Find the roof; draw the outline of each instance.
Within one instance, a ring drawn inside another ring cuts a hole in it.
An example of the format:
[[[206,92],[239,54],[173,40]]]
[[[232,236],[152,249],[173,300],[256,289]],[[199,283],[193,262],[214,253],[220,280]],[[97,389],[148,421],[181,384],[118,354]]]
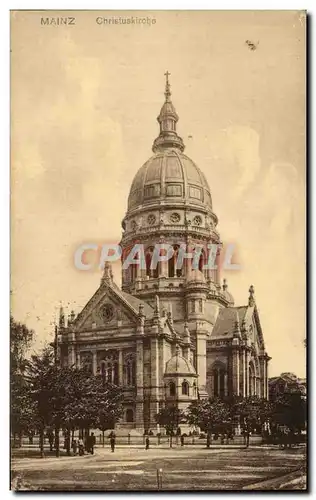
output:
[[[166,364],[165,376],[166,375],[196,375],[194,368],[190,362],[190,361],[184,358],[178,354],[175,354]]]
[[[150,317],[153,315],[154,309],[147,303],[127,293],[120,290],[119,289],[119,294],[137,311],[139,310],[139,306],[143,304],[143,311],[145,315],[145,316]]]
[[[227,338],[232,338],[234,332],[237,315],[241,326],[242,322],[246,317],[248,306],[241,306],[239,307],[230,307],[224,308],[220,310],[215,324],[211,336],[211,340],[224,337]]]
[[[200,204],[212,209],[212,202],[209,186],[204,175],[194,162],[186,155],[175,149],[168,148],[154,154],[138,171],[135,176],[131,187],[128,202],[128,208],[133,209],[148,201],[159,203],[161,199],[182,201],[186,202],[190,201],[194,204]]]

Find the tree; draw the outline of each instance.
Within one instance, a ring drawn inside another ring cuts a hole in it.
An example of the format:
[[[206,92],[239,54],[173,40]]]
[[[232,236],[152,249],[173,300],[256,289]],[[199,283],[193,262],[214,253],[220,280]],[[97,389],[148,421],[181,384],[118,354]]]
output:
[[[186,416],[184,412],[175,406],[167,406],[162,408],[156,416],[156,422],[161,426],[165,427],[167,433],[170,437],[170,447],[172,447],[172,438],[178,428],[180,423],[186,421]]]
[[[10,365],[11,375],[17,373],[24,374],[27,364],[26,355],[32,344],[34,337],[34,331],[27,328],[26,325],[21,323],[14,320],[13,316],[10,316]]]
[[[258,396],[250,396],[245,398],[241,397],[235,397],[230,402],[232,418],[238,419],[243,430],[251,432],[259,428],[261,433],[263,425],[272,415],[274,406],[273,402],[267,400],[263,398],[259,398]]]
[[[33,418],[33,409],[28,383],[25,377],[25,372],[28,365],[28,361],[26,357],[27,353],[33,343],[34,332],[28,329],[24,324],[17,322],[10,315],[10,375],[11,417],[10,419],[14,442],[14,446],[16,446],[16,435],[19,434],[19,446],[21,446],[22,432],[30,432],[34,431]]]
[[[288,393],[279,397],[275,402],[274,410],[272,416],[273,421],[277,426],[279,425],[288,427],[292,432],[296,431],[301,432],[305,428],[307,415],[306,414],[306,401],[304,397],[299,393]]]
[[[203,431],[211,435],[213,431],[214,433],[226,432],[231,425],[230,407],[228,403],[218,398],[214,399],[210,398],[208,399],[204,399],[193,401],[189,406],[187,412],[187,420],[190,425],[198,426]]]
[[[45,427],[53,425],[53,421],[51,407],[52,388],[56,375],[56,367],[54,364],[54,353],[51,347],[49,345],[43,349],[41,353],[32,355],[27,368],[27,378],[30,385],[30,392],[34,407],[34,412],[33,419],[37,422],[40,438],[40,446],[41,456],[44,457],[44,437]],[[56,448],[56,454],[59,455],[59,444],[57,439]]]
[[[99,427],[101,421],[115,422],[120,418],[122,411],[122,391],[118,387],[104,382],[101,376],[95,376],[85,370],[72,367],[60,367],[54,363],[54,353],[52,347],[46,347],[41,354],[32,356],[29,373],[33,399],[36,403],[37,420],[40,422],[41,454],[43,454],[43,437],[45,428],[55,426],[55,441],[56,455],[59,456],[59,433],[61,428],[66,431],[66,448],[70,455],[70,436],[77,427],[88,435],[90,427]]]

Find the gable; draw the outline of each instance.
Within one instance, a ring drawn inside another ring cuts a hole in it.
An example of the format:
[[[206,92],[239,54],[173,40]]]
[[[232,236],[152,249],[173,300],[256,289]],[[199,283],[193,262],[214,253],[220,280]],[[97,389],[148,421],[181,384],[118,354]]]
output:
[[[145,314],[153,311],[151,307],[139,300],[127,294],[120,291],[117,287],[111,286],[101,286],[89,301],[77,317],[74,323],[75,330],[98,328],[115,328],[122,325],[130,323],[136,325],[139,312],[139,305],[142,304],[144,313]]]
[[[256,306],[241,306],[239,307],[232,307],[222,308],[219,312],[211,335],[210,340],[223,339],[229,339],[233,338],[237,316],[238,318],[240,327],[241,329],[244,321],[248,332],[248,342],[253,345],[257,352],[264,350],[264,341],[258,311]]]
[[[236,321],[238,316],[240,326],[241,326],[246,314],[247,307],[245,305],[240,307],[230,307],[222,308],[219,312],[211,336],[211,340],[219,338],[232,338],[233,336]]]

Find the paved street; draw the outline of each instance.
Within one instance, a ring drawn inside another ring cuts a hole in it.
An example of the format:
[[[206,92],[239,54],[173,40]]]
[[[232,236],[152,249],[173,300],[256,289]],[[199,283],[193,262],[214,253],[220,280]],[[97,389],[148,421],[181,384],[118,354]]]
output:
[[[157,490],[157,469],[162,469],[162,490],[239,490],[256,484],[256,489],[260,489],[261,482],[283,476],[297,470],[304,462],[304,449],[283,450],[260,447],[242,448],[221,448],[208,450],[204,448],[153,448],[147,451],[139,448],[120,447],[116,449],[115,453],[111,453],[108,448],[96,448],[94,456],[74,457],[25,458],[12,460],[12,484],[14,489],[67,490],[88,490],[92,491],[121,490]]]

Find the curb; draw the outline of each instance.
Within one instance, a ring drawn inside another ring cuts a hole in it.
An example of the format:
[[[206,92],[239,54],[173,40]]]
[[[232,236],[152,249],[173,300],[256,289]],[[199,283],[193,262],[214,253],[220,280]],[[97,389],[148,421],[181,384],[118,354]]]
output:
[[[289,482],[299,478],[300,477],[306,477],[306,473],[303,472],[302,467],[291,472],[281,476],[274,478],[251,484],[243,487],[242,490],[277,490],[281,489]],[[301,490],[304,491],[306,490]]]

